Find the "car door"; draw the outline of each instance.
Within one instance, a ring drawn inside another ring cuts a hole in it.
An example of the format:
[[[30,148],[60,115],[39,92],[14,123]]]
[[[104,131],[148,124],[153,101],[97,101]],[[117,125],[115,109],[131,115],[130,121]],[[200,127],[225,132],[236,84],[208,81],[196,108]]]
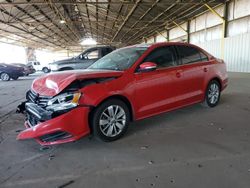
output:
[[[202,100],[203,94],[203,83],[205,78],[206,68],[205,70],[203,66],[205,61],[201,59],[201,55],[198,49],[192,46],[186,45],[178,45],[176,46],[179,62],[181,63],[179,71],[179,82],[183,84],[178,84],[177,99],[179,101],[179,105],[182,106]]]
[[[78,60],[77,61],[76,65],[76,69],[84,69],[88,67],[94,63],[94,62],[100,58],[100,49],[98,48],[94,48],[96,49],[92,49],[87,51],[80,55]]]
[[[153,115],[165,111],[174,107],[176,91],[175,89],[176,85],[176,72],[178,69],[176,62],[176,56],[175,52],[174,47],[170,46],[166,46],[164,47],[160,47],[155,49],[144,59],[142,63],[145,62],[153,62],[157,64],[157,69],[153,71],[147,72],[135,72],[136,87],[135,96],[137,112],[137,117],[138,119]]]

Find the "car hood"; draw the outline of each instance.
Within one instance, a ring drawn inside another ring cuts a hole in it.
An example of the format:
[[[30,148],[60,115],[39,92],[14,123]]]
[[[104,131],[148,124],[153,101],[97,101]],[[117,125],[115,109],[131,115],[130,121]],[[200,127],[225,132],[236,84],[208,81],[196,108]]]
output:
[[[50,63],[50,65],[57,64],[57,65],[60,64],[68,63],[72,61],[73,60],[75,60],[75,58],[69,58],[67,59],[56,61],[52,63]]]
[[[38,78],[33,81],[31,89],[40,95],[49,96],[54,96],[61,92],[64,89],[75,80],[81,80],[95,78],[100,78],[117,77],[121,76],[123,73],[123,71],[100,70],[91,70],[88,69],[84,70],[80,70],[66,71],[55,73],[48,74],[44,76]]]

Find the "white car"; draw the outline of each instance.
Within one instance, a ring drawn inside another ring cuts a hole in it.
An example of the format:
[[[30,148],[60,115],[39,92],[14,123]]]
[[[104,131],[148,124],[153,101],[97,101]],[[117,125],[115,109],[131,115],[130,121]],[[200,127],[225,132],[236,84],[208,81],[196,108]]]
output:
[[[50,72],[50,69],[46,66],[41,65],[40,62],[36,61],[30,61],[26,64],[29,66],[32,65],[35,70],[38,71],[44,71],[42,72],[46,73]]]

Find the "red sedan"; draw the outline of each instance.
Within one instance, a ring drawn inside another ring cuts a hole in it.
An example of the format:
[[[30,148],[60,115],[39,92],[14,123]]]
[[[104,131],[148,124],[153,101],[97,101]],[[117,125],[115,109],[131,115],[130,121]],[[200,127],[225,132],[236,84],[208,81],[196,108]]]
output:
[[[31,89],[27,93],[27,101],[19,106],[20,110],[26,112],[27,118],[25,125],[27,129],[23,131],[18,135],[17,139],[28,139],[33,138],[43,145],[48,145],[64,143],[76,140],[90,133],[92,133],[104,141],[113,141],[123,136],[127,129],[130,121],[138,120],[169,111],[197,103],[203,103],[209,107],[215,107],[219,102],[221,91],[223,91],[228,84],[228,80],[225,63],[221,60],[217,59],[198,47],[193,45],[182,43],[155,43],[157,44],[131,46],[119,49],[109,54],[97,61],[86,70],[69,71],[50,74],[41,77],[34,80]]]

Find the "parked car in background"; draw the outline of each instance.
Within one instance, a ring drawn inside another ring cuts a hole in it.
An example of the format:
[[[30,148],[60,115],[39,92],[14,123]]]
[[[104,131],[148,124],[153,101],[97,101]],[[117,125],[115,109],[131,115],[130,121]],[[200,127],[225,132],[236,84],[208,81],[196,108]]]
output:
[[[204,106],[211,107],[215,107],[219,102],[222,91],[227,87],[228,79],[225,62],[214,57],[199,47],[190,44],[182,43],[157,43],[149,45],[137,45],[119,49],[98,60],[86,70],[79,70],[54,73],[49,74],[36,79],[33,83],[30,90],[26,93],[27,101],[18,107],[21,111],[25,110],[27,115],[27,121],[24,123],[27,129],[23,131],[18,135],[18,139],[28,139],[33,138],[43,145],[50,145],[74,141],[92,132],[96,136],[105,141],[113,141],[122,137],[125,133],[131,121],[142,119],[159,114],[197,103],[203,103]]]
[[[24,72],[25,72],[23,67],[12,65],[8,64],[0,63],[0,79],[4,81],[9,81],[10,79],[17,80],[20,76],[24,76]]]
[[[23,67],[24,69],[24,76],[29,76],[27,75],[32,74],[36,72],[36,71],[33,67],[32,65],[27,65],[19,63],[13,63],[13,65]]]
[[[96,61],[101,58],[113,51],[116,48],[109,46],[100,46],[98,47],[93,47],[86,50],[82,53],[76,57],[75,57],[68,59],[57,61],[49,64],[49,69],[50,67],[51,71],[61,71],[77,69],[85,69],[88,67]]]
[[[50,71],[49,67],[47,66],[41,65],[39,61],[29,61],[27,64],[27,66],[31,66],[37,71],[43,71],[45,73],[49,73]]]

